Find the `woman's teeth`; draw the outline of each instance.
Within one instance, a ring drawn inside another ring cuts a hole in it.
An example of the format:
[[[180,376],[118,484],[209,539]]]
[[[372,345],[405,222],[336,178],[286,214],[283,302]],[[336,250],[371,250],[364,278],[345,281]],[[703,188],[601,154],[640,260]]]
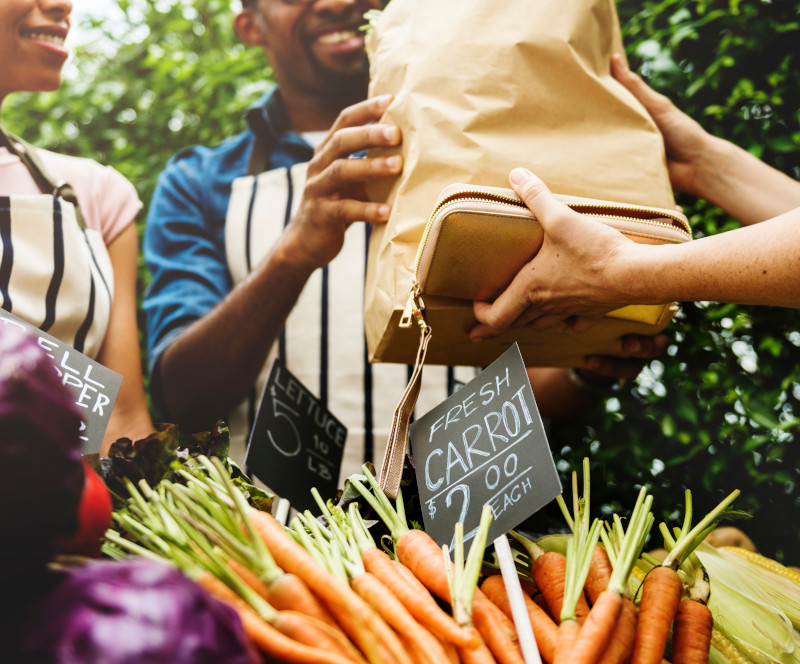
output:
[[[33,40],[49,42],[58,45],[63,46],[65,41],[63,37],[47,33],[39,32],[26,33],[25,37]]]

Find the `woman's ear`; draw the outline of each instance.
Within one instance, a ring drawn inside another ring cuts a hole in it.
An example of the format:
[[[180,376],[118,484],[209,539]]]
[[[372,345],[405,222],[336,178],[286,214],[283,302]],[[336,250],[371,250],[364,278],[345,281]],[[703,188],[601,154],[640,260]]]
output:
[[[252,46],[264,46],[266,43],[266,27],[260,14],[256,8],[246,7],[241,10],[234,18],[234,30],[238,37],[245,45]]]

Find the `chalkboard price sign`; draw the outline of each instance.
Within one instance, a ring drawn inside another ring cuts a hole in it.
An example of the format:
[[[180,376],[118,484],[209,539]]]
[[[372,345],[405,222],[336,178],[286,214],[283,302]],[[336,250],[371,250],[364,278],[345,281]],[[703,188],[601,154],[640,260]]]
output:
[[[83,454],[95,454],[100,451],[101,445],[115,401],[123,379],[121,375],[104,366],[76,350],[71,346],[44,332],[16,316],[0,308],[0,325],[10,325],[30,333],[52,361],[56,372],[65,386],[73,393],[81,418],[80,436]]]
[[[506,534],[561,493],[561,487],[524,364],[518,346],[514,345],[479,375],[441,404],[412,424],[410,431],[410,445],[415,467],[425,529],[437,543],[451,545],[456,521],[464,524],[465,548],[477,529],[483,504],[490,505],[494,514],[488,541]]]
[[[284,365],[280,359],[275,359],[262,394],[261,401],[250,437],[245,461],[249,471],[279,496],[289,501],[298,510],[317,509],[309,489],[315,486],[323,497],[333,496],[337,488],[347,429]]]

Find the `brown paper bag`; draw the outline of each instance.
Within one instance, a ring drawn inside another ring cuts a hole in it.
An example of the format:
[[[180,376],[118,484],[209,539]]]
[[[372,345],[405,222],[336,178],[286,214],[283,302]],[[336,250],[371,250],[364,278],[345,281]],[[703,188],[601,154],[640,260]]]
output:
[[[400,126],[404,139],[397,151],[404,157],[404,173],[393,181],[369,183],[371,199],[389,202],[394,207],[388,224],[374,226],[370,243],[365,298],[365,325],[371,360],[414,362],[419,340],[417,331],[397,327],[414,279],[414,260],[423,231],[440,190],[453,182],[507,188],[509,171],[516,166],[530,167],[555,193],[672,209],[675,204],[667,172],[662,137],[645,110],[610,74],[610,54],[623,52],[614,0],[502,0],[392,0],[367,38],[371,69],[370,96],[390,93],[395,96],[382,121]],[[426,362],[449,364],[487,364],[465,337],[474,323],[470,301],[426,299],[426,307],[452,312],[433,316],[441,322],[434,330]],[[581,365],[581,354],[573,349],[569,357],[548,356],[548,336],[532,344],[540,350],[525,360],[531,365]],[[657,333],[671,318],[671,308],[655,328],[648,322],[627,327],[616,319],[603,352],[614,353],[616,336],[629,331]],[[563,326],[547,333],[554,338],[567,332]]]

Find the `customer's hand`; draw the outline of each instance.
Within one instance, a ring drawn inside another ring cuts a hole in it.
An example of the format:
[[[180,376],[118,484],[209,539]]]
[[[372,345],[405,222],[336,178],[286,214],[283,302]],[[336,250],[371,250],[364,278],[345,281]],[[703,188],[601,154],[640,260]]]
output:
[[[354,104],[341,112],[329,133],[317,149],[308,167],[306,182],[298,210],[289,223],[283,242],[284,248],[289,247],[295,261],[312,269],[327,265],[341,250],[346,230],[354,222],[380,223],[387,221],[391,208],[385,204],[367,201],[363,183],[372,178],[396,176],[402,171],[402,160],[400,156],[354,158],[350,156],[371,148],[397,146],[401,141],[400,129],[394,125],[376,124],[390,102],[390,97],[384,96]]]
[[[678,108],[665,96],[651,89],[644,80],[631,70],[620,55],[614,54],[611,59],[611,71],[614,78],[624,86],[646,109],[663,135],[671,184],[676,191],[702,196],[704,191],[702,162],[709,151],[709,142],[715,140],[698,123]]]
[[[544,329],[564,320],[576,330],[584,330],[605,313],[633,302],[626,290],[628,284],[624,275],[620,276],[616,268],[627,263],[629,256],[641,249],[617,230],[583,217],[556,199],[541,180],[526,169],[516,169],[510,174],[511,185],[534,214],[544,229],[543,243],[538,253],[515,277],[505,291],[492,302],[474,302],[474,314],[480,324],[471,331],[474,340],[496,336],[510,327],[529,326],[535,329]]]

